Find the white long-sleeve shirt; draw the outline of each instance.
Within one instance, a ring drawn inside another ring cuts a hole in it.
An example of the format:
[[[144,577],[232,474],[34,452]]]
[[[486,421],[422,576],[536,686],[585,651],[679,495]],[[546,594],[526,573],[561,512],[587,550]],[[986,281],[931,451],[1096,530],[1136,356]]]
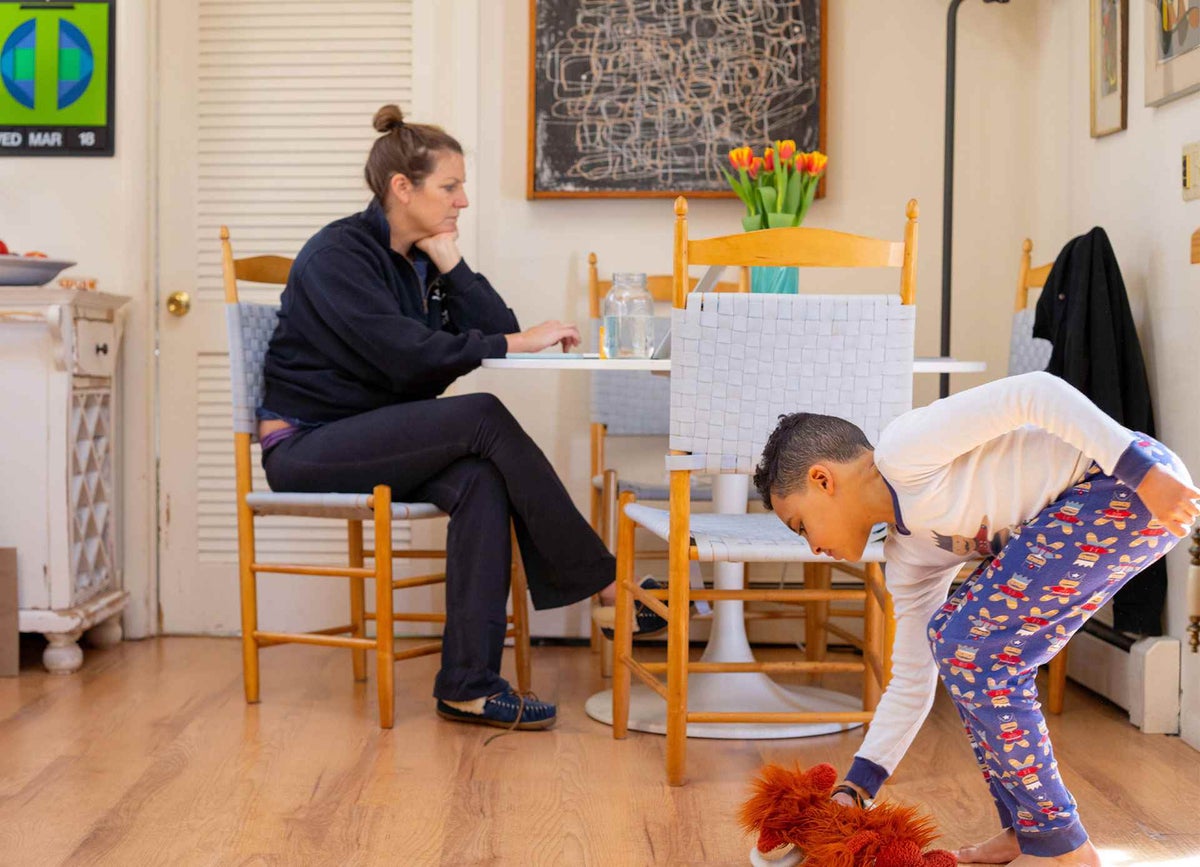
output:
[[[1093,462],[1134,489],[1154,463],[1130,447],[1137,435],[1111,419],[1075,388],[1055,376],[1040,372],[1006,378],[955,395],[902,415],[882,431],[875,452],[875,464],[893,490],[898,520],[885,545],[887,587],[893,598],[896,623],[892,676],[848,778],[873,794],[894,770],[915,737],[933,703],[938,675],[926,633],[928,621],[946,600],[952,580],[966,560],[999,552],[1012,529],[1032,518],[1082,477]]]

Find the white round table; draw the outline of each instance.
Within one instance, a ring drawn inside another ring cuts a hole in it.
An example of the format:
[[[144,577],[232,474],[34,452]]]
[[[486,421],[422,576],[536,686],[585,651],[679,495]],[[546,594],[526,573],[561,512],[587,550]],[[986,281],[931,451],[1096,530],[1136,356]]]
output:
[[[706,673],[688,677],[688,711],[750,711],[769,712],[858,710],[862,703],[851,695],[813,687],[782,686],[763,673]],[[650,359],[602,359],[594,355],[547,352],[534,354],[511,354],[505,358],[483,360],[482,367],[499,369],[599,371],[644,370],[665,374],[670,372],[670,361]],[[745,627],[743,601],[714,602],[710,636],[701,660],[707,662],[754,662]],[[847,730],[861,724],[828,723],[736,724],[690,723],[687,730],[689,737],[740,739],[765,739],[815,736]],[[629,727],[634,730],[665,734],[665,701],[649,688],[636,684],[631,690]],[[720,474],[714,480],[713,511],[728,514],[746,513],[749,479],[746,475]],[[914,373],[928,374],[985,372],[986,363],[943,357],[917,357],[914,361]],[[715,589],[741,589],[744,581],[744,565],[739,563],[713,563]],[[612,690],[605,690],[592,695],[584,705],[588,715],[601,723],[612,724]]]
[[[603,359],[594,354],[558,353],[547,351],[542,353],[513,353],[504,358],[484,359],[481,366],[491,369],[556,370],[597,371],[646,370],[659,373],[669,373],[671,366],[670,359]],[[921,374],[961,373],[986,372],[986,363],[979,361],[967,361],[949,357],[925,357],[917,356],[914,360],[913,372]]]

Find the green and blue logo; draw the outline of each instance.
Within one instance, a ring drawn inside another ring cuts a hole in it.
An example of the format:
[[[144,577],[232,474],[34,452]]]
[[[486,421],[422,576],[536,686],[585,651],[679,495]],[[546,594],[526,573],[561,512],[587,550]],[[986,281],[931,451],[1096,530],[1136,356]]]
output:
[[[0,3],[0,125],[103,126],[107,121],[107,64],[108,4],[78,4],[72,8],[38,10],[31,18],[28,6]]]

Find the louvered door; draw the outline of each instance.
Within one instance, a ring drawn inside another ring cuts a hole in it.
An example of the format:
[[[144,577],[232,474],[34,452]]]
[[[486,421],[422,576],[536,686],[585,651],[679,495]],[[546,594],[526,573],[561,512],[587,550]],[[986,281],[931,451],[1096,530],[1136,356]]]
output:
[[[370,122],[377,107],[390,101],[412,111],[414,4],[420,0],[174,0],[161,5],[159,154],[160,484],[160,607],[164,632],[228,634],[238,632],[233,458],[218,226],[229,225],[236,257],[271,253],[294,256],[307,238],[326,223],[365,207],[368,197],[361,170],[374,135]],[[332,623],[347,608],[345,585],[331,580],[267,576],[260,580],[260,620],[264,628],[310,628]],[[345,523],[279,518],[259,522],[259,556],[314,561],[345,557]],[[191,294],[191,311],[179,318],[166,313],[164,298],[176,290]],[[243,287],[243,300],[277,300],[278,287]],[[265,487],[255,446],[256,487]],[[406,543],[407,528],[396,528],[396,544]]]

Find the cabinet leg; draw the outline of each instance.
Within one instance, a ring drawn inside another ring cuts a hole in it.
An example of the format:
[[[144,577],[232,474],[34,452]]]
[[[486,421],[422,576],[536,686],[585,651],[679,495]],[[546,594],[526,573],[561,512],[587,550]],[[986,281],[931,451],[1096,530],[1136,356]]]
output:
[[[87,639],[92,646],[101,649],[110,648],[120,643],[123,637],[123,632],[121,624],[121,615],[117,614],[91,628],[87,633]]]
[[[70,632],[62,633],[47,633],[46,637],[50,643],[43,653],[43,665],[51,674],[72,674],[82,666],[83,654],[78,644],[78,640],[82,633],[81,629]]]

